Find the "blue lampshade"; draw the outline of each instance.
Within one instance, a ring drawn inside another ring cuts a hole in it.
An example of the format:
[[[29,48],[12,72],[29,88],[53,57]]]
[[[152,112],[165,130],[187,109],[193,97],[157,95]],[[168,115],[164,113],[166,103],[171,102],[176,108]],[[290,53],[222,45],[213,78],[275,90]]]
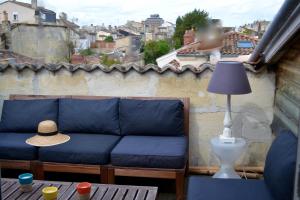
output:
[[[208,86],[208,91],[213,93],[224,94],[231,94],[235,95],[242,94],[246,94],[251,93],[251,90],[250,86],[245,69],[242,63],[241,62],[227,61],[221,61],[219,62],[218,62],[214,71],[211,79]]]

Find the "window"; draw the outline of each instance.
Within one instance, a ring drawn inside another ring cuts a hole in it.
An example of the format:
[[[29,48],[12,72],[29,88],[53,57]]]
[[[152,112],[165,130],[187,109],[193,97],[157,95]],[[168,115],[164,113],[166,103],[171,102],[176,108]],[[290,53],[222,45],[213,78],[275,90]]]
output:
[[[13,21],[18,21],[18,13],[17,12],[13,12]]]
[[[253,48],[254,47],[252,42],[250,41],[238,41],[237,43],[237,47],[240,48]]]
[[[42,13],[40,13],[40,16],[42,20],[46,20],[46,14]]]

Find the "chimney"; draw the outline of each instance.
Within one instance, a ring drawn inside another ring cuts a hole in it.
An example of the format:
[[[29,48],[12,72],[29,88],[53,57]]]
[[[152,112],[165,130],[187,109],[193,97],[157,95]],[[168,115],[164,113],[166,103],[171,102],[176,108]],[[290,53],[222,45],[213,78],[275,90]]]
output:
[[[195,32],[192,28],[191,30],[186,30],[184,36],[184,45],[187,45],[192,43],[195,42]]]
[[[31,0],[31,6],[33,9],[37,9],[37,0]]]
[[[66,13],[62,12],[59,14],[59,18],[64,20],[68,20],[66,19],[68,18]]]
[[[8,21],[8,13],[5,11],[3,11],[3,21]]]
[[[10,23],[10,21],[8,19],[8,13],[5,11],[3,11],[3,20],[1,26],[3,32],[9,32],[11,28]]]

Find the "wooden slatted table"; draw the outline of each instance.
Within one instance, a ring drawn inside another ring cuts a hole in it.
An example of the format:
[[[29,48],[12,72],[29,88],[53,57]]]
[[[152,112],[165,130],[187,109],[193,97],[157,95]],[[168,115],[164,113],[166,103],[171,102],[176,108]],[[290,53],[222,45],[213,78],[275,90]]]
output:
[[[77,183],[63,182],[41,181],[35,180],[33,184],[33,191],[29,193],[25,193],[21,192],[19,188],[19,184],[17,179],[10,179],[2,178],[1,182],[2,200],[43,200],[42,193],[42,188],[49,186],[54,186],[59,188],[59,192],[58,197],[59,200],[77,200],[78,198],[76,188]],[[157,187],[136,186],[118,185],[92,184],[91,195],[91,200],[155,200],[157,195]]]

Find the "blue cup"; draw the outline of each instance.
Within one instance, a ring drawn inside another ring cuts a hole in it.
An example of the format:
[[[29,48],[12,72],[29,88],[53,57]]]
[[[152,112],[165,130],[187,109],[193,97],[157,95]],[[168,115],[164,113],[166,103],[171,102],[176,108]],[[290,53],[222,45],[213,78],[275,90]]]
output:
[[[31,192],[32,190],[33,175],[30,173],[25,173],[20,175],[19,174],[18,180],[19,178],[20,188],[23,193],[24,192]]]
[[[22,185],[32,184],[33,180],[33,175],[30,173],[26,173],[19,175],[19,183]]]

